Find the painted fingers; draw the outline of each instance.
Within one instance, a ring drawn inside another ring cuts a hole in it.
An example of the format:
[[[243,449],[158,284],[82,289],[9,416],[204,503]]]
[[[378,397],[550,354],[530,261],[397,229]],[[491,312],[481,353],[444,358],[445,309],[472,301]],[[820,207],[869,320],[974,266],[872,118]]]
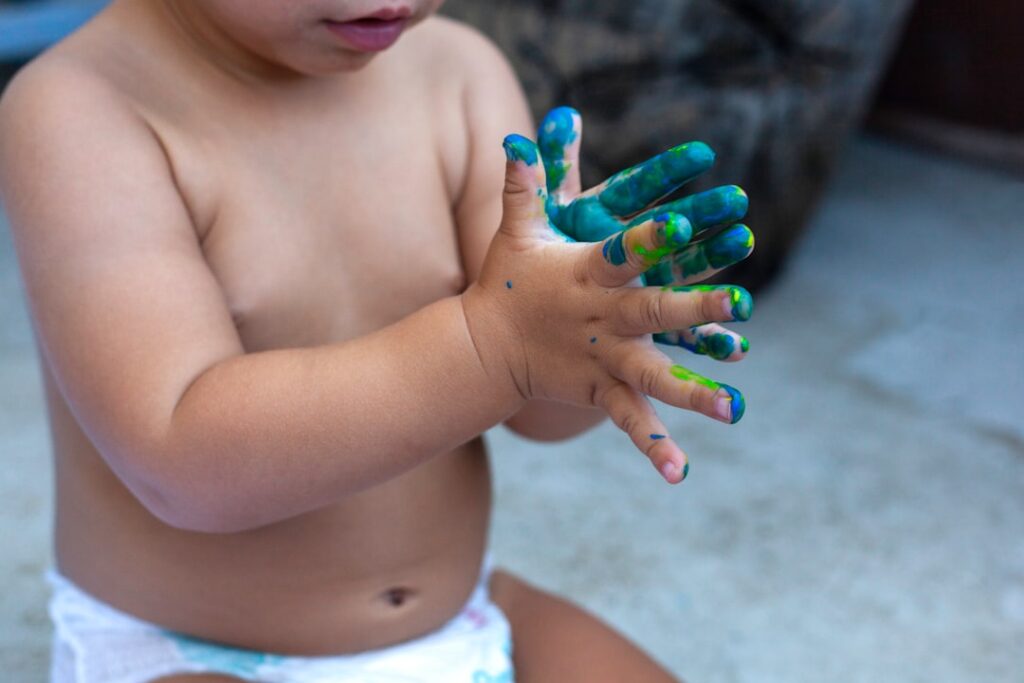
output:
[[[592,247],[587,265],[590,275],[598,284],[608,287],[622,287],[686,247],[692,235],[692,229],[686,218],[678,214],[666,213],[627,230],[618,232],[601,243]]]
[[[688,246],[674,254],[670,259],[665,259],[644,274],[645,283],[651,285],[684,285],[705,280],[718,272],[747,258],[753,251],[755,242],[753,233],[746,225],[736,224],[710,238]]]
[[[717,324],[712,323],[685,328],[679,330],[654,334],[653,339],[656,343],[669,346],[678,346],[698,355],[705,355],[715,360],[727,362],[736,362],[744,359],[751,346],[746,338]]]
[[[687,456],[671,438],[665,426],[646,397],[627,383],[617,382],[596,397],[598,406],[605,410],[614,423],[630,437],[637,449],[646,455],[656,469],[667,482],[673,484],[681,482],[687,476],[689,468]]]
[[[691,142],[676,146],[631,168],[614,175],[596,188],[595,192],[602,205],[614,216],[627,217],[642,211],[661,198],[668,195],[714,166],[715,155],[711,148],[701,142]]]
[[[622,344],[612,355],[613,375],[620,379],[596,397],[598,405],[606,411],[616,425],[628,435],[638,449],[646,455],[656,469],[667,482],[674,484],[684,480],[689,470],[688,457],[672,438],[648,400],[648,396],[673,406],[700,413],[727,424],[736,424],[745,413],[745,401],[741,393],[732,387],[701,376],[682,366],[673,364],[667,357],[650,347],[637,348],[631,344]]]
[[[570,107],[559,107],[550,111],[541,123],[538,133],[538,144],[545,167],[548,191],[551,201],[560,204],[579,195],[581,191],[581,184],[578,160],[582,136],[582,118],[576,110]]]

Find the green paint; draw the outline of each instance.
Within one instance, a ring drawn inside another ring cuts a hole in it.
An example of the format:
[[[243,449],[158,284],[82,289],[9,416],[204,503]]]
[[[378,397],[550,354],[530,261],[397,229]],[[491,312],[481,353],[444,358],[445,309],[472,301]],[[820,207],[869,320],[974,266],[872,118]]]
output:
[[[669,372],[677,379],[684,381],[693,382],[701,386],[716,392],[721,386],[720,384],[702,376],[680,365],[672,365]]]
[[[730,398],[731,423],[736,424],[743,416],[746,408],[745,400],[740,392],[729,385],[718,383],[699,375],[680,365],[672,365],[670,371],[673,376],[682,381],[690,381],[716,392],[721,390],[728,394]]]
[[[653,335],[653,340],[657,343],[670,346],[677,346],[699,355],[705,355],[718,361],[738,360],[741,356],[749,351],[749,342],[743,337],[726,332],[705,333],[699,325],[682,330],[658,333]]]
[[[690,467],[689,462],[685,463],[682,472],[682,476],[681,480],[685,480],[687,478],[690,468]]]

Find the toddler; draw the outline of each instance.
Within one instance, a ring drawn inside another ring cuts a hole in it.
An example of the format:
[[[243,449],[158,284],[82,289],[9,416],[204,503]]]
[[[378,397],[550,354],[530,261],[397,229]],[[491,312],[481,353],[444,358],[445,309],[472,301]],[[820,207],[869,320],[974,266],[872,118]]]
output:
[[[713,155],[702,143],[685,144],[582,193],[577,166],[582,123],[573,110],[557,109],[541,124],[539,144],[508,132],[533,129],[525,100],[507,63],[487,41],[464,26],[434,15],[442,0],[114,0],[95,20],[23,69],[0,101],[0,191],[11,222],[41,359],[55,455],[57,499],[52,680],[58,683],[408,681],[532,681],[673,681],[640,650],[586,612],[490,566],[486,552],[491,480],[481,433],[502,421],[524,437],[566,439],[610,416],[670,484],[683,480],[688,460],[647,402],[647,396],[730,423],[744,412],[740,393],[677,366],[653,346],[652,337],[727,361],[743,358],[747,342],[716,323],[749,318],[751,299],[742,288],[692,286],[752,249],[743,191],[729,186],[658,206],[660,199],[711,166]]]

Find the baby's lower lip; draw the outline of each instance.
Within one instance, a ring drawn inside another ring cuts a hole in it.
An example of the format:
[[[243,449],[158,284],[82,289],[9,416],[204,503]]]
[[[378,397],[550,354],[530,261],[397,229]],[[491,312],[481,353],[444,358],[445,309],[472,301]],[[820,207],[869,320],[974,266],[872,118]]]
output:
[[[345,43],[356,50],[372,52],[385,50],[397,41],[405,27],[407,19],[402,18],[388,20],[370,19],[363,19],[345,22],[337,22],[326,20],[327,28],[334,34],[343,39]]]

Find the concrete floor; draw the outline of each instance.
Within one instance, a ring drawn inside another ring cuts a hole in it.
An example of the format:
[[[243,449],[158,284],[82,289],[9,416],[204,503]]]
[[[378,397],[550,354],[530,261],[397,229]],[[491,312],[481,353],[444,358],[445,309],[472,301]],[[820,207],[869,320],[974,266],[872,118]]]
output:
[[[527,444],[499,430],[492,434],[498,499],[493,540],[499,562],[592,608],[649,648],[658,658],[694,683],[830,681],[1024,682],[1024,345],[1024,290],[1019,279],[1024,263],[1024,182],[869,139],[853,143],[832,190],[783,280],[759,299],[755,320],[744,326],[754,350],[743,364],[724,367],[694,359],[692,367],[744,389],[749,405],[744,421],[733,428],[687,414],[661,412],[692,458],[691,478],[679,488],[668,488],[632,450],[624,437],[609,426],[558,447]],[[0,680],[43,681],[48,638],[42,570],[48,562],[50,490],[47,433],[31,342],[6,228],[0,232],[0,535]]]

